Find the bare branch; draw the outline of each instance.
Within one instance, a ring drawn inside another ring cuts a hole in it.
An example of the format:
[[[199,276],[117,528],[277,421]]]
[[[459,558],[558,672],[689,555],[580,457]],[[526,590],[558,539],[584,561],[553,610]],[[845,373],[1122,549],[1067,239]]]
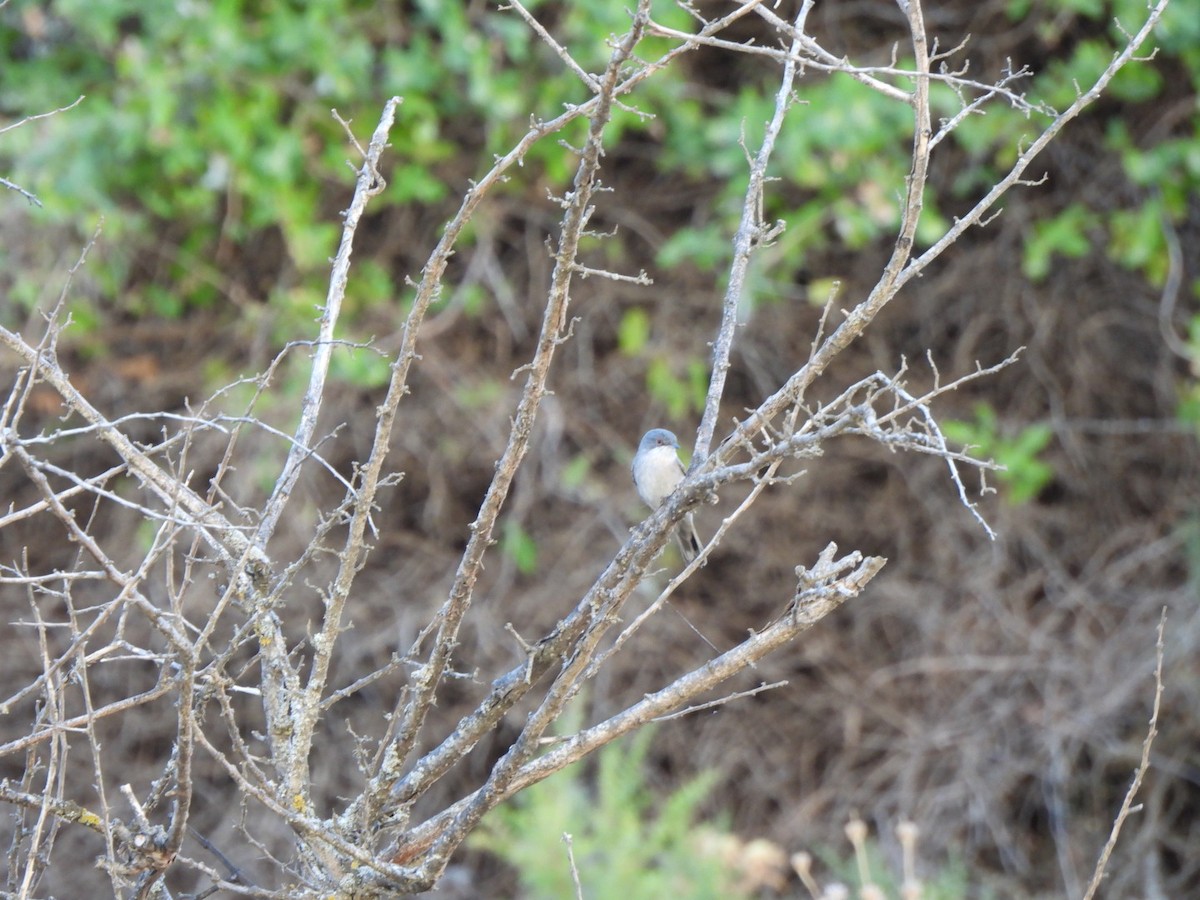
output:
[[[666,715],[787,643],[851,597],[857,595],[882,568],[886,560],[854,553],[835,561],[836,546],[830,544],[813,570],[797,569],[798,585],[791,611],[731,649],[618,714],[563,741],[544,754],[520,767],[498,797],[483,788],[449,808],[446,812],[409,831],[404,845],[395,856],[401,860],[442,840],[455,823],[473,807],[484,803],[490,806],[578,760],[602,746],[660,716]]]
[[[791,107],[793,86],[799,72],[793,57],[798,50],[806,19],[812,7],[812,0],[805,0],[795,17],[792,54],[787,60],[776,96],[773,115],[767,126],[763,141],[752,163],[741,221],[734,239],[734,255],[722,311],[722,318],[715,343],[712,373],[692,463],[693,468],[701,463],[709,453],[726,382],[739,308],[742,302],[746,275],[752,253],[757,246],[764,242],[767,226],[762,220],[762,199],[767,169],[787,111]]]
[[[1134,810],[1133,802],[1150,767],[1150,754],[1153,743],[1158,733],[1158,721],[1164,687],[1163,679],[1164,637],[1167,612],[1164,606],[1159,622],[1155,647],[1156,659],[1154,676],[1155,690],[1148,730],[1142,745],[1141,757],[1132,781],[1113,823],[1108,837],[1098,859],[1091,879],[1084,895],[1084,900],[1091,900],[1099,889],[1124,822]]]
[[[401,98],[392,97],[385,103],[383,112],[373,134],[356,182],[354,197],[344,215],[344,224],[340,245],[333,262],[326,301],[322,309],[318,339],[315,344],[309,384],[302,402],[300,421],[284,468],[265,507],[255,540],[258,548],[264,548],[272,535],[299,476],[301,466],[307,457],[321,406],[339,317],[348,281],[353,242],[361,218],[370,199],[381,193],[387,185],[378,168]]]
[[[458,629],[470,603],[485,548],[490,542],[494,524],[528,444],[560,332],[565,327],[570,284],[580,237],[591,213],[590,202],[600,164],[603,136],[609,121],[621,70],[643,33],[649,14],[649,0],[641,0],[630,30],[613,52],[597,93],[598,105],[591,117],[588,137],[563,223],[549,299],[534,360],[514,421],[511,438],[498,464],[497,473],[482,504],[447,603],[439,613],[440,625],[432,656],[421,674],[420,685],[404,714],[399,732],[398,760],[405,760],[415,743],[417,734],[432,701],[433,693],[455,643]],[[522,748],[510,753],[516,759],[532,753],[537,739],[553,716],[529,723],[517,743]],[[487,808],[481,804],[464,815],[446,839],[446,854],[456,846]],[[490,779],[500,784],[509,776],[504,768],[494,771]],[[387,779],[394,784],[398,771]]]

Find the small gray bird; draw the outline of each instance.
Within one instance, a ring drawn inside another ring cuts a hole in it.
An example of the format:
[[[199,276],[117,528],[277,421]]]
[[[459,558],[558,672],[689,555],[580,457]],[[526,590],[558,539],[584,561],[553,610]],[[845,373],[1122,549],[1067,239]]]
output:
[[[640,498],[653,509],[657,509],[684,478],[685,472],[677,453],[679,445],[676,436],[664,428],[656,428],[649,431],[643,436],[631,465],[633,479]],[[688,513],[674,531],[674,536],[685,561],[690,562],[697,556],[703,546],[696,533],[692,514]]]

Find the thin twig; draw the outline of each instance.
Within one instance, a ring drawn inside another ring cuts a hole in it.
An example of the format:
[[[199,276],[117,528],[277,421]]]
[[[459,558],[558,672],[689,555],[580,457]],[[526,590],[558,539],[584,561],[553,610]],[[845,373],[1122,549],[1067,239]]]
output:
[[[1133,809],[1133,802],[1150,767],[1150,755],[1153,742],[1158,733],[1158,720],[1164,686],[1162,674],[1165,651],[1164,646],[1165,625],[1168,613],[1164,606],[1160,617],[1155,648],[1156,662],[1154,675],[1155,691],[1147,733],[1143,741],[1140,761],[1099,857],[1090,882],[1082,900],[1092,900],[1100,886],[1123,825]]]
[[[566,851],[570,870],[577,900],[584,900],[584,895],[573,851],[573,844],[572,835],[564,832],[562,838],[566,847]]]

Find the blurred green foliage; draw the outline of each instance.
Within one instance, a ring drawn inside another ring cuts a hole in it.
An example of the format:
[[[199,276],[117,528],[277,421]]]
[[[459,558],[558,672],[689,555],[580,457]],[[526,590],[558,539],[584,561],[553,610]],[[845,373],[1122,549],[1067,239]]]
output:
[[[528,575],[535,573],[537,569],[538,559],[538,549],[537,544],[533,537],[515,521],[509,520],[503,524],[500,544],[502,553],[514,563],[521,574]]]
[[[995,410],[988,404],[981,403],[975,406],[975,420],[971,422],[953,420],[944,422],[942,426],[945,436],[951,441],[964,445],[970,455],[983,459],[989,459],[1005,467],[995,473],[1003,488],[1003,496],[1016,506],[1033,500],[1054,477],[1054,469],[1050,464],[1039,458],[1039,454],[1048,446],[1053,436],[1052,428],[1046,423],[1037,423],[1027,426],[1011,437],[1004,435]]]
[[[1036,222],[1033,227],[1033,233],[1026,243],[1022,264],[1022,270],[1026,277],[1036,281],[1044,280],[1049,274],[1056,255],[1072,258],[1080,258],[1090,253],[1092,245],[1087,232],[1088,224],[1094,220],[1094,215],[1080,203],[1072,203],[1056,216]]]
[[[671,360],[663,356],[656,356],[648,363],[646,379],[649,394],[653,401],[666,412],[667,419],[685,419],[691,413],[703,410],[709,375],[706,362],[696,357],[682,361],[682,366],[674,365]]]
[[[1178,224],[1186,217],[1189,199],[1200,191],[1200,111],[1193,102],[1181,116],[1148,134],[1132,134],[1124,109],[1159,98],[1166,86],[1163,72],[1172,71],[1182,78],[1193,98],[1200,89],[1200,16],[1195,3],[1175,2],[1169,6],[1153,36],[1157,65],[1128,65],[1112,80],[1105,105],[1124,104],[1116,113],[1108,112],[1104,147],[1118,155],[1132,190],[1107,197],[1103,209],[1076,202],[1052,219],[1036,225],[1026,239],[1023,272],[1035,281],[1048,276],[1055,254],[1076,258],[1091,250],[1093,241],[1118,263],[1141,274],[1151,285],[1162,286],[1168,269],[1164,224]],[[1071,54],[1049,65],[1022,88],[1034,100],[1062,110],[1077,98],[1079,87],[1089,85],[1106,66],[1123,38],[1119,27],[1130,29],[1147,14],[1144,0],[1059,0],[1035,5],[1056,7],[1059,15],[1042,20],[1043,38],[1056,44],[1072,32],[1088,36],[1073,41]],[[1012,137],[1032,135],[1031,124],[1016,110],[997,108],[982,117],[971,117],[958,132],[957,140],[977,155],[1007,133],[1005,163],[1013,150]],[[1009,0],[1008,13],[1015,20],[1025,17],[1035,0]]]
[[[277,313],[265,322],[276,342],[307,332],[337,238],[336,210],[345,203],[352,151],[329,109],[336,108],[363,140],[387,96],[405,98],[393,134],[386,196],[375,206],[450,203],[495,153],[507,152],[533,117],[550,118],[589,93],[516,14],[491,5],[337,0],[319,4],[246,0],[149,4],[127,0],[56,0],[0,8],[0,48],[5,64],[0,114],[10,121],[85,99],[75,110],[5,133],[0,140],[0,171],[44,200],[37,221],[89,232],[104,216],[103,253],[88,264],[99,293],[116,312],[176,318],[227,302],[225,258],[252,257],[265,234],[278,240],[286,266],[253,291]],[[807,74],[779,141],[764,216],[788,225],[752,272],[750,303],[797,298],[796,276],[816,253],[835,244],[854,252],[888,236],[897,225],[912,133],[911,110],[844,76]],[[701,75],[684,64],[657,73],[628,101],[652,117],[618,108],[607,139],[612,146],[633,135],[654,142],[653,165],[719,187],[711,211],[672,233],[657,253],[661,267],[690,266],[716,273],[726,267],[746,185],[746,152],[756,150],[773,105],[774,71],[764,66],[761,83],[739,75],[730,87],[689,81]],[[1026,276],[1046,277],[1056,257],[1080,255],[1094,244],[1157,285],[1168,270],[1162,223],[1180,223],[1200,186],[1200,115],[1192,103],[1168,129],[1136,135],[1124,115],[1109,115],[1105,144],[1119,155],[1133,190],[1099,210],[1079,202],[1029,230],[1023,263]],[[1062,108],[1107,62],[1122,36],[1112,17],[1132,28],[1146,14],[1143,0],[1008,0],[1007,13],[1014,22],[1039,9],[1043,40],[1068,52],[1016,87],[1034,100]],[[950,196],[927,195],[917,241],[922,246],[938,238],[947,224],[946,205],[979,196],[1045,120],[1000,103],[965,119],[950,139],[965,157],[949,176]],[[1200,91],[1200,20],[1193,3],[1175,2],[1156,32],[1157,63],[1129,67],[1114,81],[1111,103],[1139,104],[1163,95],[1168,67]],[[609,39],[629,23],[623,4],[567,4],[538,0],[527,4],[585,69],[598,72],[610,54]],[[577,143],[586,124],[580,123],[532,148],[524,164],[543,192],[567,186],[575,159],[558,142]],[[698,408],[696,371],[703,359],[648,370],[648,390],[674,417]],[[365,258],[356,262],[345,320],[396,301],[396,272]],[[44,272],[31,271],[0,244],[0,272],[10,272],[9,300],[29,307],[44,296]],[[623,354],[650,359],[657,352],[648,317],[633,311],[622,317],[618,339]],[[695,21],[672,0],[655,0],[655,20],[688,31]],[[958,113],[962,101],[946,87],[934,84],[931,96],[938,117]],[[381,377],[378,367],[348,365],[347,374],[369,388]],[[651,59],[673,44],[651,36],[638,47],[638,57]],[[76,314],[77,329],[96,318]],[[474,312],[485,297],[466,298]]]
[[[912,123],[910,109],[844,76],[802,83],[802,101],[789,112],[789,125],[781,132],[770,173],[786,186],[766,193],[765,221],[785,220],[787,227],[770,250],[774,274],[765,279],[752,299],[760,301],[792,294],[787,284],[812,254],[836,243],[858,250],[893,230],[899,221],[901,198],[898,192],[909,170]],[[710,108],[693,130],[667,131],[662,164],[678,166],[721,185],[716,207],[721,217],[700,227],[680,230],[664,243],[657,257],[660,264],[668,267],[685,263],[715,271],[727,266],[748,180],[746,155],[757,150],[776,101],[769,83],[743,87],[719,107]],[[928,242],[939,236],[945,224],[930,196],[918,238]]]
[[[633,308],[625,311],[620,320],[617,333],[619,350],[626,356],[638,356],[643,352],[649,341],[651,328],[651,319],[647,312],[640,308]]]
[[[703,775],[685,784],[657,803],[646,785],[646,759],[653,730],[648,728],[598,751],[595,784],[590,788],[579,766],[571,767],[527,789],[512,802],[491,812],[467,842],[471,846],[492,852],[516,869],[525,900],[556,900],[576,896],[563,835],[571,834],[573,854],[584,896],[591,900],[658,900],[669,897],[691,900],[736,900],[735,874],[720,859],[702,852],[697,836],[700,806],[712,788],[715,775]]]
[[[275,292],[302,291],[306,300],[325,273],[337,239],[336,206],[346,200],[348,148],[343,130],[329,112],[336,108],[364,141],[387,96],[405,99],[390,139],[393,146],[385,204],[433,203],[465,189],[468,175],[452,166],[466,148],[474,160],[507,150],[528,127],[529,116],[552,117],[588,92],[517,16],[488,5],[446,4],[429,0],[397,5],[345,0],[316,4],[220,0],[210,3],[147,4],[130,0],[57,0],[34,7],[12,4],[0,11],[0,51],[6,64],[0,115],[12,120],[53,110],[85,96],[78,108],[7,133],[0,145],[0,171],[44,201],[38,221],[89,232],[103,215],[105,255],[92,263],[100,290],[120,311],[176,318],[220,301],[223,288],[217,248],[250,246],[263,232],[277,232],[295,276],[280,280]],[[608,38],[628,24],[623,5],[557,8],[555,31],[584,66],[596,71],[609,56]],[[560,187],[572,174],[573,159],[552,140],[532,149],[525,162]],[[356,271],[352,289],[373,304],[390,298],[377,279]],[[646,86],[655,107],[681,86],[666,77]],[[665,0],[655,14],[668,25],[687,27],[687,15]],[[35,272],[27,283],[13,285],[12,296],[28,306],[39,296]],[[645,124],[638,116],[622,112],[610,139]],[[4,247],[0,246],[0,269],[18,269]]]
[[[381,387],[387,384],[391,375],[391,361],[372,348],[361,347],[337,348],[331,359],[331,374],[336,379],[365,388]]]

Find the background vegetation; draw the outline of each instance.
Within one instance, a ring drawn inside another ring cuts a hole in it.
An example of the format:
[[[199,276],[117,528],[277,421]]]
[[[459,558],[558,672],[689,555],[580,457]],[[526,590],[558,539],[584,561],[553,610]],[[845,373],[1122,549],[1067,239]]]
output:
[[[871,589],[737,685],[788,684],[664,726],[622,761],[661,796],[703,777],[707,788],[659,814],[670,829],[725,815],[728,830],[787,849],[841,846],[843,823],[860,814],[878,830],[883,854],[900,859],[893,824],[916,820],[931,870],[961,860],[974,892],[1079,897],[1137,761],[1152,699],[1155,625],[1166,606],[1166,692],[1152,769],[1110,871],[1109,896],[1184,897],[1200,891],[1200,714],[1196,428],[1200,413],[1200,3],[1175,0],[1155,34],[1156,58],[1132,68],[1039,159],[1045,182],[1013,192],[988,227],[970,231],[839,359],[829,387],[930,354],[942,372],[961,373],[1026,347],[1017,364],[942,401],[958,439],[1008,466],[982,507],[998,538],[991,541],[961,506],[940,460],[896,456],[865,440],[808,463],[799,491],[769,492],[674,600],[679,612],[650,622],[637,662],[613,669],[588,698],[593,719],[771,619],[795,569],[832,540],[891,560]],[[404,97],[383,170],[389,184],[360,227],[342,337],[365,345],[339,348],[325,428],[345,423],[327,458],[346,471],[366,446],[414,279],[462,192],[529,124],[587,96],[559,59],[512,14],[483,3],[178,3],[62,0],[0,8],[1,116],[9,122],[81,101],[73,109],[0,134],[0,174],[39,198],[0,193],[0,320],[15,330],[35,327],[99,222],[101,235],[65,298],[73,322],[58,349],[75,385],[111,417],[149,409],[178,411],[269,365],[286,342],[311,333],[353,177],[335,107],[364,141],[387,97]],[[628,478],[629,457],[646,427],[668,425],[688,444],[703,403],[712,340],[746,180],[746,154],[770,113],[776,74],[704,50],[646,84],[636,101],[654,117],[618,109],[605,149],[603,180],[620,202],[599,201],[589,250],[609,268],[652,275],[653,286],[591,278],[575,282],[575,303],[588,311],[557,360],[549,397],[461,642],[486,682],[520,658],[505,623],[541,635],[586,588],[643,514]],[[531,353],[550,265],[545,245],[571,174],[559,145],[545,141],[477,214],[427,324],[393,456],[405,475],[377,515],[378,549],[358,579],[350,670],[408,646],[442,596],[505,438],[518,385],[509,376]],[[798,88],[803,105],[782,135],[766,217],[789,227],[754,263],[724,411],[736,417],[806,356],[824,302],[848,306],[873,284],[897,225],[896,188],[908,170],[911,116],[848,79],[808,72]],[[1029,97],[1061,108],[1107,64],[1121,31],[1145,19],[1140,0],[929,0],[926,21],[945,49],[967,37],[972,74],[984,82],[1026,65]],[[1037,128],[1023,112],[995,107],[955,131],[931,175],[921,242],[962,212],[1011,160],[1013,137]],[[893,2],[816,3],[808,25],[824,44],[863,64],[890,65],[903,21]],[[531,891],[512,829],[566,867],[564,848],[510,812],[506,852],[482,839],[461,856],[443,890],[469,896]],[[529,7],[589,71],[600,71],[628,17],[622,5],[531,3]],[[562,792],[584,818],[561,826],[600,844],[620,783],[602,761]],[[45,522],[0,529],[0,563],[65,568],[78,552]],[[192,826],[226,853],[239,839],[221,773],[206,771]],[[277,376],[289,389],[257,412],[289,432],[304,362],[288,356]],[[304,482],[274,552],[339,494]],[[136,767],[163,752],[150,725],[105,736]],[[363,732],[391,702],[364,690],[328,728]],[[45,894],[85,895],[101,876],[84,868],[49,872]],[[317,753],[327,801],[347,792],[348,759]],[[35,647],[5,654],[0,682],[21,685],[38,666]],[[62,408],[48,389],[30,397],[31,429],[52,429]],[[133,517],[95,523],[135,549],[151,540]],[[260,469],[241,464],[239,483],[274,478],[278,447],[262,439]],[[502,754],[519,724],[509,723],[477,751],[476,774]],[[468,690],[440,698],[436,716],[450,723],[474,703]],[[0,585],[6,620],[30,615],[25,590]],[[222,444],[197,442],[190,463],[202,474],[219,466]],[[68,829],[58,839],[90,860],[102,848]],[[655,19],[686,31],[688,14],[663,2]],[[18,476],[0,469],[0,495],[20,504]],[[243,408],[253,383],[223,392],[228,410]],[[700,513],[701,530],[711,535],[726,506]],[[952,116],[954,95],[936,89],[934,110]],[[775,40],[757,18],[738,37]],[[17,361],[0,355],[0,377],[12,382]],[[2,759],[0,773],[14,778],[24,760]],[[760,891],[799,895],[796,879]],[[112,460],[74,459],[96,473]]]

